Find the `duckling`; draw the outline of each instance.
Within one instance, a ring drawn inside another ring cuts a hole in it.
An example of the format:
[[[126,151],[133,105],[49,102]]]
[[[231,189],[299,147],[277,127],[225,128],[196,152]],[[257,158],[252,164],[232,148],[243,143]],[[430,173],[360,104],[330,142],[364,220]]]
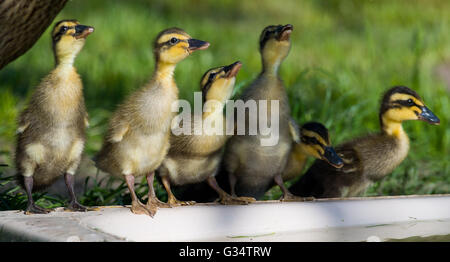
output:
[[[158,207],[165,207],[164,203],[158,200],[153,189],[154,171],[160,166],[169,149],[170,127],[174,113],[171,109],[172,104],[176,103],[178,99],[178,89],[174,80],[173,75],[176,65],[196,50],[208,49],[209,43],[204,41],[194,39],[181,29],[177,28],[170,28],[159,33],[154,43],[154,52],[156,64],[154,73],[149,83],[131,95],[126,100],[114,113],[110,121],[106,137],[101,149],[94,159],[98,169],[117,177],[124,177],[131,195],[132,201],[131,211],[136,214],[145,214],[153,217]],[[146,175],[149,188],[147,205],[142,204],[137,197],[134,190],[134,182],[136,176]]]
[[[25,189],[28,197],[28,203],[25,213],[47,213],[51,211],[35,205],[32,196],[33,191],[42,189],[52,184],[63,173],[70,196],[70,201],[68,208],[75,211],[83,211],[87,209],[78,203],[74,191],[74,177],[81,159],[85,141],[85,130],[88,125],[88,117],[85,107],[81,80],[73,64],[77,55],[84,46],[86,37],[94,31],[94,27],[81,25],[75,20],[63,20],[55,24],[52,32],[53,48],[56,65],[54,69],[43,79],[34,92],[26,108],[20,115],[18,121],[16,155],[15,160],[18,171],[17,177]]]
[[[222,158],[223,146],[228,138],[226,134],[226,123],[223,113],[223,109],[227,100],[231,96],[234,86],[236,76],[242,65],[239,61],[229,65],[211,69],[204,74],[201,81],[201,88],[203,93],[204,105],[201,126],[198,125],[195,116],[191,116],[191,125],[192,135],[188,135],[184,134],[171,136],[170,147],[169,152],[158,171],[159,175],[168,194],[168,203],[172,206],[194,204],[194,201],[178,201],[171,190],[171,185],[179,186],[207,181],[210,187],[216,191],[220,198],[220,203],[225,204],[246,204],[253,200],[249,198],[239,198],[233,197],[220,188],[216,181],[215,176]],[[214,125],[215,130],[207,130],[209,124]],[[198,134],[194,133],[194,129],[203,130]]]
[[[281,187],[284,187],[282,177],[282,173],[285,168],[292,146],[293,138],[290,125],[291,121],[288,99],[283,83],[278,74],[279,68],[282,62],[288,54],[291,46],[290,36],[293,30],[293,25],[287,25],[269,26],[264,29],[260,38],[260,51],[262,58],[263,69],[258,78],[241,94],[241,99],[245,102],[252,100],[256,101],[265,100],[270,105],[273,100],[279,101],[279,139],[277,144],[273,146],[261,146],[261,140],[265,138],[262,134],[250,135],[247,129],[245,135],[236,135],[229,139],[224,156],[224,167],[229,176],[231,191],[237,193],[238,196],[245,196],[259,198],[264,194],[266,188],[274,181]],[[285,189],[283,199],[292,199],[296,198]],[[268,105],[268,121],[270,126],[270,120],[271,110]],[[249,115],[246,111],[246,119],[249,120]],[[247,123],[245,128],[249,129]]]
[[[300,129],[300,143],[294,143],[292,151],[285,169],[282,175],[283,180],[286,181],[291,180],[299,176],[304,168],[308,157],[313,157],[326,162],[330,165],[339,168],[343,166],[342,159],[337,154],[331,144],[328,129],[320,123],[316,122],[307,122]]]
[[[345,163],[341,169],[329,165],[322,161],[316,161],[299,181],[290,187],[291,192],[300,196],[312,196],[318,198],[351,197],[360,195],[372,183],[382,179],[393,171],[407,156],[409,149],[409,139],[402,127],[402,122],[408,120],[421,120],[436,125],[440,123],[440,119],[429,110],[416,92],[405,86],[397,86],[388,90],[383,96],[379,116],[381,132],[366,136],[360,137],[336,147],[336,151]]]
[[[33,46],[35,42],[39,39],[46,29],[49,27],[53,20],[66,4],[67,0],[49,0],[45,1],[37,0],[16,0],[12,1],[0,1],[0,32],[0,69],[20,56]]]

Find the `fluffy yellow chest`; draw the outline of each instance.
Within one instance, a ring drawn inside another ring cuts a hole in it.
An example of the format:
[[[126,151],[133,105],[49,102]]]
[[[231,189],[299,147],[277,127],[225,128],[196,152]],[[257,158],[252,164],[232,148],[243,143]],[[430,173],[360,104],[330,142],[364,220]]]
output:
[[[55,70],[54,74],[50,76],[49,82],[50,82],[49,86],[43,86],[46,100],[45,109],[55,117],[61,120],[65,120],[72,113],[78,109],[80,101],[82,94],[82,84],[79,75],[73,69],[67,71],[63,71]]]

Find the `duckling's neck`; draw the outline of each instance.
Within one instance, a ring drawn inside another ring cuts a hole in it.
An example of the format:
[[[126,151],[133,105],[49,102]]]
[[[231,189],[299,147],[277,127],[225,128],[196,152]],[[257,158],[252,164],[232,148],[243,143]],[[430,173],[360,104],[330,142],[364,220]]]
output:
[[[390,136],[392,136],[399,139],[407,137],[407,136],[402,126],[402,122],[392,120],[387,118],[383,116],[382,119],[381,124],[382,132]]]
[[[293,147],[288,163],[285,170],[284,169],[283,178],[285,180],[289,180],[293,179],[301,174],[306,162],[308,156],[304,151],[301,144],[294,144]]]
[[[171,83],[173,80],[173,76],[176,65],[177,64],[168,63],[160,61],[156,62],[156,67],[153,79],[158,82],[163,83]]]
[[[206,101],[205,102],[203,106],[203,111],[202,118],[204,119],[208,117],[213,115],[215,117],[222,117],[223,119],[223,109],[225,105],[226,104],[222,101],[211,99]]]
[[[262,74],[268,76],[273,77],[277,77],[278,75],[279,69],[281,62],[282,61],[267,61],[263,58],[262,60],[263,68]]]
[[[295,158],[299,165],[303,167],[306,161],[308,156],[304,148],[303,144],[296,144],[295,146],[294,144],[293,153]]]
[[[68,53],[70,54],[66,54],[63,56],[55,56],[55,67],[59,69],[63,69],[64,72],[66,68],[67,69],[72,69],[76,55],[75,53]]]

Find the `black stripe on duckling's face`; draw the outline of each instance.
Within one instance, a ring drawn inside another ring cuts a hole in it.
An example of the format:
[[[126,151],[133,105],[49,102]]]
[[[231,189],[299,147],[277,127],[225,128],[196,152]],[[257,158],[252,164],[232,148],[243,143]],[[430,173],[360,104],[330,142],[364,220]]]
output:
[[[380,111],[380,120],[383,126],[393,122],[400,122],[408,120],[421,120],[433,124],[438,125],[440,122],[439,118],[428,108],[425,105],[423,101],[417,93],[408,87],[402,86],[396,86],[387,91],[384,95]]]
[[[94,28],[90,26],[80,25],[77,20],[62,20],[55,24],[51,34],[52,38],[53,47],[54,53],[57,63],[61,62],[65,62],[69,63],[73,62],[74,58],[82,48],[84,44],[86,37],[91,34],[94,30]]]
[[[214,68],[209,70],[204,74],[200,83],[204,101],[213,99],[221,101],[228,99],[231,95],[233,88],[234,88],[235,78],[242,66],[241,61],[237,61],[232,64],[225,66]]]
[[[285,25],[272,25],[268,26],[263,30],[261,34],[259,43],[260,45],[260,50],[263,50],[266,44],[269,40],[284,41],[288,41],[290,40],[290,36],[293,30],[293,26],[289,24]]]
[[[300,130],[301,134],[301,141],[304,150],[307,154],[319,159],[323,160],[327,162],[331,165],[337,168],[341,168],[343,165],[343,161],[337,154],[334,149],[331,145],[327,128],[321,124],[316,122],[310,122],[303,125]]]
[[[55,25],[52,32],[52,39],[54,44],[58,43],[62,38],[66,36],[70,36],[75,39],[84,39],[95,30],[94,29],[93,27],[84,25],[80,25],[78,21],[76,20],[62,20],[55,24]]]
[[[208,42],[191,38],[186,32],[181,29],[177,28],[169,28],[159,33],[159,34],[156,38],[154,45],[154,53],[157,60],[168,63],[175,64],[182,60],[188,56],[193,52],[197,50],[203,50],[208,48],[210,44]]]

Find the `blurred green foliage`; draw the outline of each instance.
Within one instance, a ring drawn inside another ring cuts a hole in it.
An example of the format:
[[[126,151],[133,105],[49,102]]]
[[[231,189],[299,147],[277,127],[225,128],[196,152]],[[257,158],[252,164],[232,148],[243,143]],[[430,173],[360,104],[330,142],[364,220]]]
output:
[[[405,85],[413,88],[423,97],[426,103],[441,119],[441,126],[433,126],[417,121],[403,124],[411,139],[411,151],[406,160],[389,176],[369,189],[365,195],[382,195],[450,193],[450,108],[449,93],[444,83],[436,74],[436,68],[450,60],[450,2],[410,0],[393,1],[323,0],[300,1],[296,0],[273,1],[269,0],[248,1],[228,0],[137,0],[131,1],[107,0],[78,0],[69,2],[55,20],[75,18],[84,24],[95,26],[95,32],[88,37],[86,45],[76,61],[76,67],[82,77],[91,126],[88,131],[87,154],[91,155],[100,148],[108,119],[111,113],[124,97],[144,84],[154,69],[152,42],[157,33],[168,27],[176,26],[184,29],[192,36],[212,43],[208,50],[196,53],[178,65],[175,76],[180,90],[180,97],[192,101],[194,91],[198,90],[200,78],[207,69],[239,60],[243,62],[243,67],[237,78],[237,91],[241,91],[256,77],[261,68],[258,47],[259,34],[266,25],[293,23],[292,49],[280,72],[287,88],[294,117],[301,123],[312,120],[324,123],[330,130],[333,143],[337,144],[355,136],[378,130],[378,110],[380,97],[385,90],[394,85]],[[37,84],[53,67],[53,56],[51,52],[50,27],[31,50],[0,71],[0,153],[0,162],[11,164],[14,145],[15,119]],[[123,201],[124,186],[117,188],[100,187],[83,195],[83,203],[110,203]],[[267,198],[276,198],[281,194],[277,187],[268,193]]]

